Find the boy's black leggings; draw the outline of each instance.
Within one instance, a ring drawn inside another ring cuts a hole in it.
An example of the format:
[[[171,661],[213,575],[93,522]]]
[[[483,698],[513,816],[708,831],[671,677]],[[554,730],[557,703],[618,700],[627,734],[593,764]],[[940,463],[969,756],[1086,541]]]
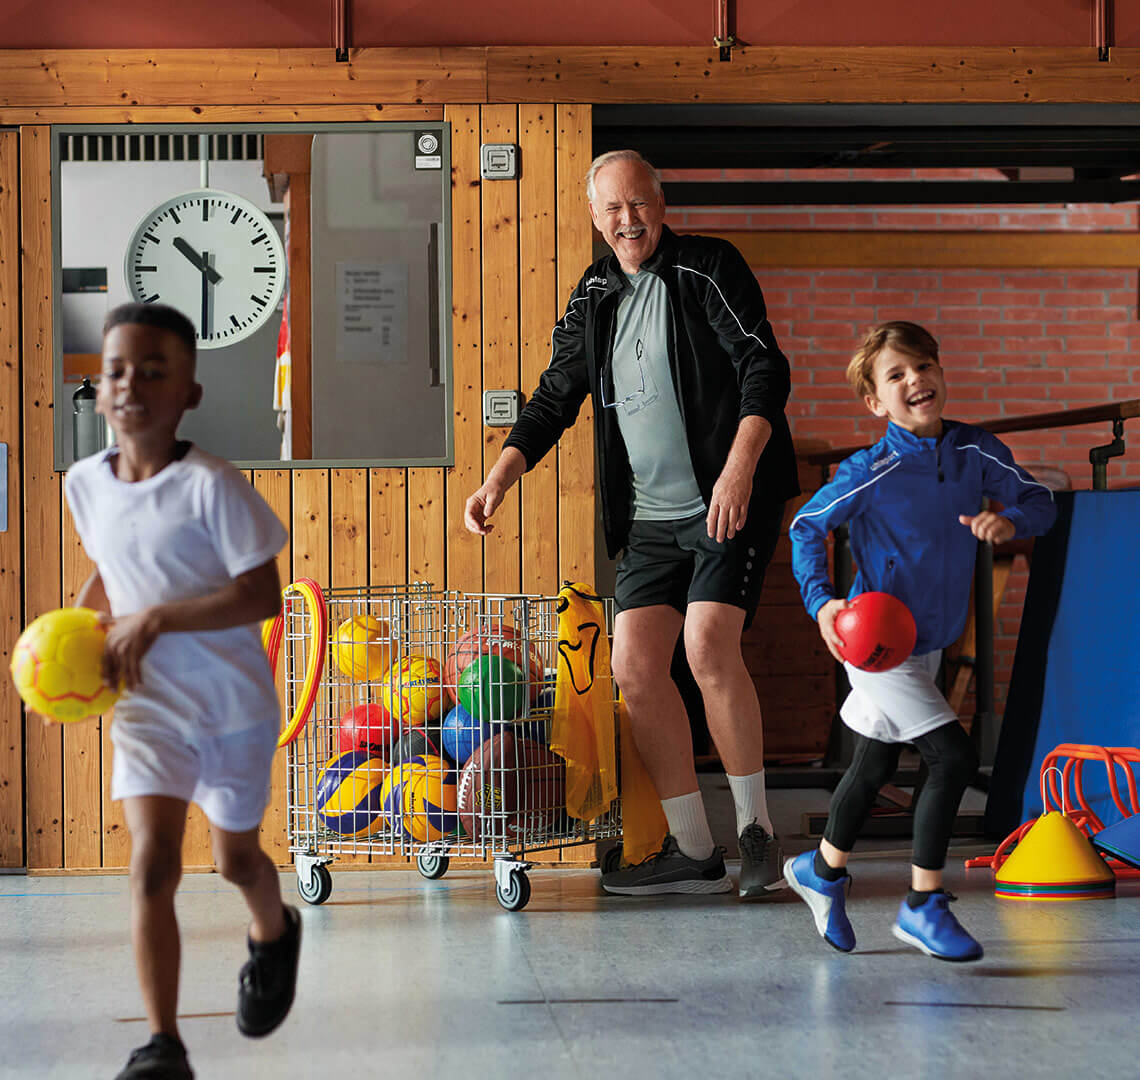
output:
[[[965,730],[955,720],[912,740],[928,768],[929,777],[918,796],[914,810],[913,864],[923,869],[938,870],[943,869],[954,822],[962,795],[978,766],[978,755]],[[831,800],[825,838],[840,851],[850,852],[880,788],[895,774],[904,743],[886,743],[856,733],[856,743],[852,762],[836,789]]]

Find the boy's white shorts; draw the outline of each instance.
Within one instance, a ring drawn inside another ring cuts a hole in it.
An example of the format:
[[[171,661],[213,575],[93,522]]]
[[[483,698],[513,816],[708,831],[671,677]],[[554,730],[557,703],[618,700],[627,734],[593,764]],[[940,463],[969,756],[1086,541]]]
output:
[[[862,735],[885,742],[907,742],[958,719],[933,681],[940,667],[941,649],[929,653],[911,657],[893,669],[880,673],[866,672],[845,662],[844,666],[852,689],[840,709],[841,718],[848,727]]]
[[[277,746],[277,730],[266,725],[234,734],[202,738],[193,745],[167,725],[141,714],[122,716],[117,711],[110,734],[114,748],[112,769],[111,798],[117,800],[144,795],[162,795],[197,803],[212,824],[226,831],[243,832],[258,827],[270,797],[272,758]]]

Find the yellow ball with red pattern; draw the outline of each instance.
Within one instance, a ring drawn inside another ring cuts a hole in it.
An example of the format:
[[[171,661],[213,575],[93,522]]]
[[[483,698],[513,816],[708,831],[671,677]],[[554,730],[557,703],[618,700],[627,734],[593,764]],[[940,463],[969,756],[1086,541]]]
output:
[[[83,608],[61,608],[40,616],[29,625],[16,642],[10,666],[14,685],[26,705],[36,713],[63,722],[73,722],[100,715],[110,709],[122,693],[122,687],[110,688],[103,684],[102,665],[106,634],[94,610]]]
[[[339,670],[351,679],[368,682],[378,682],[386,673],[391,663],[391,654],[388,624],[372,615],[355,615],[341,623],[333,635],[330,650]]]
[[[391,716],[398,719],[403,727],[420,726],[438,719],[442,712],[443,693],[440,666],[432,657],[411,653],[390,668],[381,689],[381,702]]]

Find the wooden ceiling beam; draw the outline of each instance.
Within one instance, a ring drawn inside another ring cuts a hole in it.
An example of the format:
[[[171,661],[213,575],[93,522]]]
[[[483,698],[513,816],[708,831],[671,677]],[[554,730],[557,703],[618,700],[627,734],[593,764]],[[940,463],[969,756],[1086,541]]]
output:
[[[343,108],[380,109],[379,102],[416,105],[484,102],[653,103],[966,103],[1134,103],[1140,93],[1140,49],[1111,49],[1104,63],[1092,47],[737,47],[728,63],[719,61],[716,48],[628,46],[598,47],[497,47],[352,48],[348,63],[336,63],[329,49],[0,50],[0,123],[55,122],[54,109],[101,108],[128,111],[161,107],[183,109],[187,121],[207,119],[207,113],[260,107],[274,115],[294,109],[309,120],[317,109]]]

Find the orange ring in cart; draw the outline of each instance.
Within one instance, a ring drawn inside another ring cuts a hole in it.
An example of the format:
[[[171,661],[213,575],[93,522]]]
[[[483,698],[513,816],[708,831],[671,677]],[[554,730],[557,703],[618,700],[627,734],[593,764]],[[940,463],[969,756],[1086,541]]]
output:
[[[283,595],[287,601],[291,594],[300,595],[309,608],[310,617],[315,624],[311,629],[305,674],[298,703],[290,719],[278,739],[278,747],[284,747],[296,739],[307,721],[314,705],[325,663],[328,632],[328,616],[326,602],[320,586],[312,579],[302,578],[285,588]],[[261,630],[262,642],[269,657],[271,672],[276,676],[277,663],[284,637],[284,625],[285,605],[273,620],[265,620]]]

